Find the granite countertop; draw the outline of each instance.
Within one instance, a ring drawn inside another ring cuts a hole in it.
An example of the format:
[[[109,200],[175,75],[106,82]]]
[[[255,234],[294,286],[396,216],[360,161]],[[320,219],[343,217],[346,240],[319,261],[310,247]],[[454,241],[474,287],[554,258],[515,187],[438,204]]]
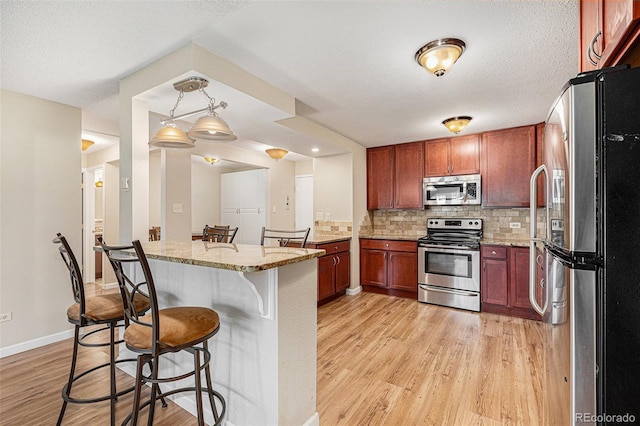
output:
[[[351,236],[337,235],[310,235],[307,240],[307,244],[317,244],[332,243],[351,240]]]
[[[369,239],[380,239],[387,240],[410,241],[416,241],[423,236],[418,236],[396,235],[391,235],[369,234],[360,234],[358,238]]]
[[[480,241],[482,245],[502,245],[506,246],[525,247],[529,247],[529,241],[527,240],[492,240],[484,239]]]
[[[325,254],[324,250],[268,246],[237,244],[218,243],[198,241],[181,242],[171,241],[142,242],[143,249],[148,258],[193,265],[244,272],[255,272],[270,269],[295,263],[319,257]]]

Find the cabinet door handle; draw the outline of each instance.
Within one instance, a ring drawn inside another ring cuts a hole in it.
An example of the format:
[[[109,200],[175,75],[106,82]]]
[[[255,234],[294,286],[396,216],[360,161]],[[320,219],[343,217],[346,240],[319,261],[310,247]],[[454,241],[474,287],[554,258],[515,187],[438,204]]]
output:
[[[598,66],[597,61],[598,61],[602,58],[595,50],[595,44],[598,38],[602,33],[601,31],[598,31],[594,36],[591,41],[590,45],[588,46],[587,53],[587,58],[590,63],[594,66]],[[597,59],[593,60],[592,54]]]
[[[486,261],[483,261],[483,271],[486,271]]]
[[[333,260],[333,266],[336,266],[337,264],[336,258],[334,256],[332,260]]]
[[[496,256],[495,255],[498,253],[494,250],[492,250],[492,255]]]

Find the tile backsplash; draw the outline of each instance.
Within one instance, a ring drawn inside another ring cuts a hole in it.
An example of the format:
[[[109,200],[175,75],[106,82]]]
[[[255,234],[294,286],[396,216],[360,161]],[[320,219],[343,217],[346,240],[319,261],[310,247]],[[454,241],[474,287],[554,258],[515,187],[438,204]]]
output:
[[[353,225],[351,221],[330,221],[316,220],[314,223],[314,234],[317,238],[317,236],[352,236]]]
[[[513,209],[486,209],[479,206],[434,206],[424,210],[376,210],[368,212],[360,225],[359,235],[399,237],[423,237],[426,233],[426,219],[433,217],[470,217],[483,219],[483,239],[491,241],[516,242],[522,243],[529,240],[529,208]],[[544,225],[544,209],[537,209],[539,228]]]

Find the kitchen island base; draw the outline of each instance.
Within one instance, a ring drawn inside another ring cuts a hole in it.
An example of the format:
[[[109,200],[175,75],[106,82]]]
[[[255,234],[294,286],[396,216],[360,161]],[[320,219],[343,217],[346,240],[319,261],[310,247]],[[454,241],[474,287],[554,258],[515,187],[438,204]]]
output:
[[[227,411],[224,421],[226,425],[319,425],[319,416],[316,410],[317,315],[316,304],[317,265],[316,258],[256,272],[243,272],[153,259],[149,260],[161,306],[203,306],[212,308],[220,315],[221,329],[209,342],[212,358],[212,374],[214,389],[221,393],[227,402]],[[161,376],[171,375],[191,368],[192,358],[172,353],[160,367]],[[191,413],[196,413],[194,394],[185,394],[173,400]],[[161,385],[163,391],[185,385],[184,381]],[[205,415],[209,424],[213,419],[209,405],[204,403]],[[121,357],[136,355],[121,347]],[[135,371],[124,370],[133,375]]]

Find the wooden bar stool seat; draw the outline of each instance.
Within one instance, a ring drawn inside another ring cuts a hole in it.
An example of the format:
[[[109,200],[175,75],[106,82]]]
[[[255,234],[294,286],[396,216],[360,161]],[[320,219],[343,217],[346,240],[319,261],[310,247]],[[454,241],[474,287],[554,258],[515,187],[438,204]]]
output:
[[[70,275],[72,290],[75,301],[67,310],[67,320],[75,326],[71,366],[68,379],[61,392],[63,403],[58,419],[57,426],[62,423],[68,403],[79,404],[95,403],[110,400],[110,424],[115,425],[115,403],[119,397],[134,390],[135,385],[118,391],[115,374],[116,364],[124,362],[134,362],[135,358],[115,360],[115,347],[124,340],[116,340],[115,329],[123,325],[124,309],[120,294],[113,294],[85,297],[84,283],[81,272],[75,256],[65,237],[58,233],[52,242],[59,245],[59,251]],[[80,379],[107,367],[109,368],[110,388],[109,394],[93,397],[72,397],[72,387]],[[85,347],[109,347],[109,361],[86,370],[76,375],[78,352],[80,346]],[[150,309],[150,300],[139,294],[134,300],[134,305],[137,312],[143,314]],[[96,336],[104,331],[109,331],[109,341],[100,340]],[[81,334],[82,329],[93,325],[86,333]]]

